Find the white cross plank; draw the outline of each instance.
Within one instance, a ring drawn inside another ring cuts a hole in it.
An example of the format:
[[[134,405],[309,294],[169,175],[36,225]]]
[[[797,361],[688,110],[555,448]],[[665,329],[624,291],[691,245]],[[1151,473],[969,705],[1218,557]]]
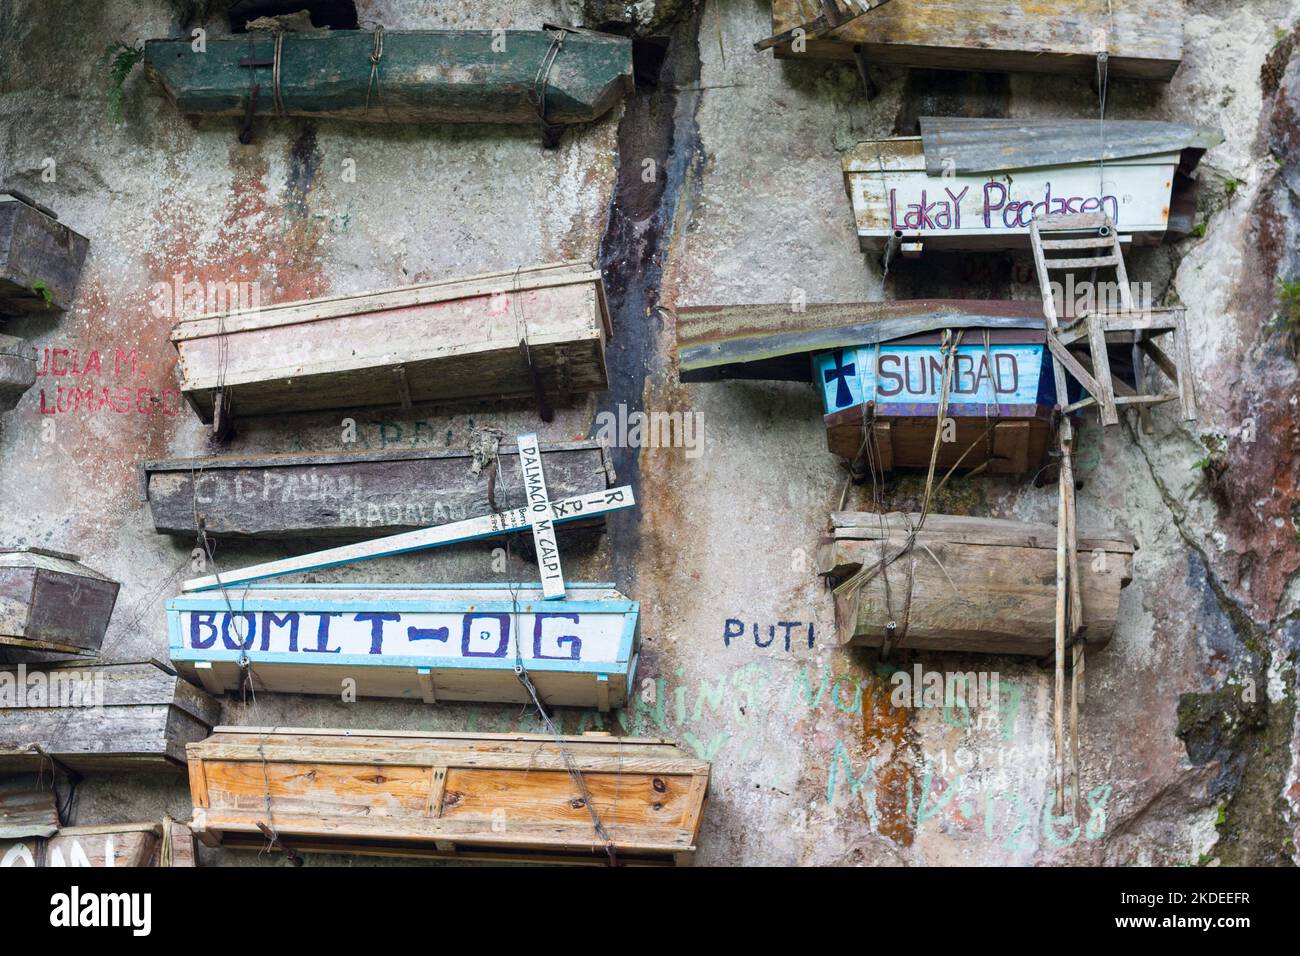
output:
[[[545,600],[565,598],[564,581],[555,529],[555,513],[547,491],[537,434],[530,433],[517,437],[517,446],[526,499],[528,521],[531,526]]]
[[[297,557],[268,562],[214,575],[191,579],[183,583],[182,590],[188,592],[238,585],[253,581],[323,568],[346,563],[419,550],[445,544],[461,542],[529,528],[528,508],[520,507],[503,512],[319,551]],[[551,503],[556,524],[634,506],[636,502],[631,486],[620,487],[568,498]]]

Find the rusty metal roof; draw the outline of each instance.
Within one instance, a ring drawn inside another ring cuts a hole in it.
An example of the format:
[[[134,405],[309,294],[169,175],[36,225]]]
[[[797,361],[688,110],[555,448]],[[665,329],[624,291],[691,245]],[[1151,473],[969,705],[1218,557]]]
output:
[[[1044,320],[1040,302],[999,300],[906,300],[898,301],[838,304],[808,304],[803,312],[795,312],[788,303],[757,305],[704,306],[681,308],[676,315],[680,380],[686,382],[738,379],[784,381],[811,381],[810,354],[835,348],[873,344],[950,328],[989,328],[1043,330]]]
[[[960,175],[1131,158],[1175,152],[1181,153],[1181,165],[1185,172],[1195,167],[1205,151],[1223,141],[1222,133],[1212,128],[1158,121],[1108,120],[1103,124],[1097,119],[1071,120],[1049,119],[991,119],[960,117],[920,117],[920,124],[927,174],[941,177],[947,168]]]

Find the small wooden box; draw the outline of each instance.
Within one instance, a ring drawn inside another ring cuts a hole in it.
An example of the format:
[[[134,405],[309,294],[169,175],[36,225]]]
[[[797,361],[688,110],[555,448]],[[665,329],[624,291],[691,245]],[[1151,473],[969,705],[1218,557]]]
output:
[[[76,286],[88,251],[89,241],[29,201],[7,193],[0,193],[0,315],[36,312],[52,309],[62,312],[71,307]]]
[[[707,794],[710,767],[670,741],[591,734],[558,738],[543,735],[395,732],[227,726],[188,748],[194,834],[206,844],[261,849],[267,842],[258,825],[272,820],[277,837],[293,851],[602,865],[689,863],[695,853]],[[589,808],[571,771],[579,771],[591,804]],[[592,818],[593,809],[611,844],[598,833]]]
[[[903,649],[1016,654],[1043,657],[1053,653],[1055,645],[1056,568],[1057,529],[1050,525],[998,519],[928,514],[910,552],[889,563],[859,590],[857,617],[843,615],[852,602],[837,601],[836,622],[838,643],[880,647],[892,620],[897,626],[890,645]],[[1080,531],[1078,539],[1080,582],[1088,650],[1100,649],[1110,642],[1117,620],[1121,589],[1130,582],[1134,541],[1123,534]],[[819,550],[818,571],[836,585],[867,565],[879,565],[883,553],[891,559],[901,551],[919,515],[838,512],[832,515],[832,531]]]
[[[586,262],[570,262],[370,293],[283,304],[182,320],[170,335],[178,351],[181,389],[202,421],[213,422],[219,400],[232,417],[340,408],[515,398],[535,395],[538,386],[548,399],[607,388],[605,344],[611,328],[600,272]]]
[[[0,550],[0,656],[7,648],[91,656],[100,650],[120,587],[118,583],[79,563],[77,556],[43,549]]]
[[[130,769],[164,770],[184,767],[186,743],[204,738],[220,717],[220,703],[155,660],[109,664],[75,662],[34,666],[14,665],[0,666],[0,702],[5,703],[0,720],[0,772],[16,772],[63,767],[79,773]]]

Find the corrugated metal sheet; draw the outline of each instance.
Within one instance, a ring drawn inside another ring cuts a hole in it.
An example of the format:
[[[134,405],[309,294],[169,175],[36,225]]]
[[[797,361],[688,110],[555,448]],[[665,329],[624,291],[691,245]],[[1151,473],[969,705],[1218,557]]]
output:
[[[1175,152],[1181,153],[1183,170],[1194,168],[1203,153],[1224,140],[1220,131],[1205,127],[1157,121],[1107,120],[1103,126],[1098,119],[1070,120],[990,119],[961,117],[923,117],[919,119],[928,175],[941,176],[947,168],[958,174],[981,173],[1129,158]]]
[[[908,300],[900,301],[841,304],[808,304],[803,312],[794,312],[788,303],[762,305],[701,306],[679,309],[677,320],[680,379],[685,382],[732,380],[811,381],[810,354],[840,347],[872,344],[949,328],[1043,329],[1042,303],[998,300]]]

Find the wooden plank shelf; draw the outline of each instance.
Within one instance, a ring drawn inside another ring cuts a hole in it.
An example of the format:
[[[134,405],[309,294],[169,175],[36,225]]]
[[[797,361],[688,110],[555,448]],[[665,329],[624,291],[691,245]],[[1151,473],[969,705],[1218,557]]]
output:
[[[709,766],[668,740],[591,734],[572,736],[356,731],[284,728],[218,727],[210,739],[189,746],[194,832],[206,845],[263,848],[267,842],[259,825],[273,818],[275,836],[290,850],[390,856],[609,865],[689,863],[696,851],[709,781]],[[592,821],[593,810],[610,841],[608,846]],[[581,787],[570,771],[581,774]]]
[[[121,770],[173,770],[184,766],[186,743],[204,738],[220,717],[220,703],[155,660],[102,664],[81,661],[31,666],[13,665],[0,668],[0,701],[6,703],[0,725],[0,773],[60,769],[78,773]]]
[[[334,30],[317,33],[285,33],[281,42],[269,33],[207,39],[205,52],[194,52],[190,38],[149,40],[145,45],[145,69],[184,113],[240,117],[289,116],[397,124],[438,123],[546,124],[552,128],[595,120],[607,112],[633,89],[632,43],[629,39],[586,30],[552,29],[528,31],[455,30],[381,31]]]
[[[89,247],[89,240],[58,221],[53,213],[24,196],[0,191],[0,315],[52,311],[64,312],[71,308],[73,297]]]
[[[0,868],[87,867],[141,868],[146,867],[194,867],[196,858],[193,834],[185,824],[170,820],[157,823],[137,823],[63,827],[47,838],[0,839]]]
[[[206,532],[213,537],[282,539],[323,537],[356,539],[401,532],[486,515],[524,502],[516,447],[502,443],[495,478],[491,464],[474,473],[473,456],[468,451],[386,450],[358,452],[220,456],[147,462],[142,465],[142,480],[156,532],[194,538],[196,513],[203,519]],[[613,485],[614,468],[603,446],[593,440],[543,445],[548,485],[557,499],[608,490]],[[560,526],[604,527],[603,517]]]
[[[1182,0],[1133,0],[1108,6],[1105,0],[1055,0],[1050,6],[1031,0],[893,0],[825,35],[809,39],[797,49],[789,38],[774,48],[778,58],[852,60],[856,48],[874,64],[944,69],[1095,75],[1099,36],[1104,38],[1111,76],[1161,81],[1171,80],[1183,58],[1185,13]],[[784,34],[808,21],[813,0],[772,0],[772,34]]]
[[[600,272],[587,262],[568,262],[376,292],[273,305],[182,320],[170,334],[178,353],[182,392],[202,421],[222,432],[225,417],[344,408],[533,397],[544,407],[548,399],[604,389],[609,385],[604,352],[611,325]]]
[[[623,706],[633,686],[639,643],[639,606],[605,584],[569,584],[565,600],[546,600],[537,584],[418,585],[256,584],[232,589],[183,595],[167,602],[171,658],[178,671],[215,694],[238,689],[244,676],[239,662],[246,659],[255,690],[338,696],[349,679],[358,697],[388,697],[432,703],[447,701],[531,702],[514,669],[519,658],[546,705],[593,707],[604,711]]]
[[[893,560],[856,590],[856,600],[836,599],[837,636],[839,643],[879,647],[888,639],[892,647],[903,649],[1050,656],[1055,646],[1057,529],[1052,525],[938,514],[928,514],[911,550],[897,559],[920,515],[842,512],[831,515],[831,531],[818,550],[818,572],[834,585],[842,584],[863,568],[879,566],[883,555]],[[1104,648],[1114,635],[1121,589],[1130,583],[1135,540],[1124,534],[1080,530],[1078,544],[1084,634],[1089,650]]]
[[[96,654],[101,647],[120,587],[118,583],[80,563],[75,555],[41,549],[0,550],[0,658],[27,658],[33,652],[88,656]]]

